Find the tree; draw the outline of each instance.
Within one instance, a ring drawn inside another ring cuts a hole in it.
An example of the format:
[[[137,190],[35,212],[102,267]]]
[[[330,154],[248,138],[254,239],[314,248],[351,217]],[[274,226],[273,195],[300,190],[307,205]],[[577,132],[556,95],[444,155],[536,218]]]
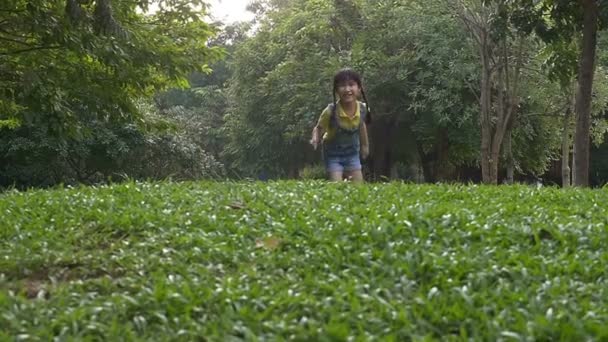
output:
[[[209,74],[194,72],[189,77],[190,88],[185,89],[175,88],[160,93],[155,96],[155,101],[159,111],[172,120],[177,122],[182,129],[182,134],[190,136],[201,148],[214,156],[217,160],[221,160],[224,147],[228,141],[224,130],[225,122],[224,118],[229,109],[229,87],[228,83],[232,75],[229,65],[232,61],[232,56],[237,46],[248,38],[246,32],[251,29],[249,23],[237,23],[226,25],[219,23],[215,23],[221,30],[216,37],[209,40],[208,46],[222,48],[226,53],[227,57],[210,65],[213,71]]]
[[[394,176],[396,165],[424,166],[427,181],[447,179],[454,168],[475,159],[474,132],[470,112],[473,96],[466,90],[465,76],[469,75],[470,53],[461,47],[459,30],[445,10],[441,10],[436,2],[431,6],[409,1],[339,1],[329,2],[303,0],[288,2],[257,2],[264,14],[258,21],[260,26],[256,34],[237,48],[233,62],[232,94],[234,106],[228,116],[227,129],[230,137],[226,152],[236,168],[268,169],[274,174],[293,175],[302,167],[319,159],[307,143],[311,128],[324,106],[331,101],[331,78],[339,68],[349,66],[361,72],[375,118],[371,128],[373,155],[368,164],[375,176]],[[454,58],[454,48],[458,51],[458,58]]]
[[[513,182],[513,162],[511,152],[511,132],[519,105],[520,74],[525,61],[524,51],[526,42],[524,38],[514,36],[509,19],[511,12],[508,2],[500,0],[494,1],[461,0],[448,2],[473,38],[477,48],[481,68],[480,91],[479,95],[480,109],[481,143],[480,151],[482,178],[484,183],[496,184],[498,180],[498,166],[504,141],[506,143],[507,159],[509,163],[509,182]]]
[[[397,177],[398,173],[420,179],[416,170],[421,169],[425,180],[430,182],[454,179],[476,179],[473,173],[479,162],[481,129],[477,126],[475,110],[479,105],[480,77],[475,45],[463,43],[464,26],[453,16],[445,1],[372,0],[326,2],[309,0],[256,2],[259,11],[257,33],[238,46],[231,63],[233,72],[229,100],[231,104],[225,127],[229,140],[224,155],[230,159],[234,168],[253,174],[264,169],[275,175],[294,175],[298,169],[318,158],[307,144],[310,129],[323,106],[331,100],[331,77],[339,67],[350,66],[361,72],[375,118],[371,128],[372,157],[368,164],[374,176]],[[527,71],[540,47],[528,37],[519,36],[510,23],[512,8],[497,6],[491,25],[492,69],[489,85],[491,125],[489,141],[501,141],[512,147],[501,149],[502,143],[495,143],[488,150],[497,159],[495,173],[499,172],[498,161],[506,166],[507,174],[542,173],[555,155],[557,127],[544,115],[528,115],[527,111],[541,112],[543,105],[555,99],[546,96],[534,101],[520,96],[524,91],[545,89],[546,83]],[[520,123],[513,119],[516,114],[523,119]]]
[[[476,66],[471,46],[462,44],[463,29],[440,1],[368,1],[363,6],[364,26],[354,45],[353,55],[356,67],[365,73],[376,118],[372,127],[372,165],[376,175],[393,176],[396,165],[408,165],[422,170],[424,180],[430,182],[452,179],[459,176],[458,168],[474,164],[478,154],[478,135],[474,119],[475,94],[467,85],[475,82],[474,70]]]
[[[102,133],[104,127],[111,130],[131,124],[143,131],[150,125],[137,104],[140,100],[170,86],[188,86],[187,77],[192,71],[209,72],[208,64],[222,56],[221,48],[209,48],[206,44],[214,29],[204,22],[204,3],[200,1],[165,0],[132,2],[103,0],[98,1],[86,0],[82,1],[16,0],[13,5],[0,11],[0,106],[0,137],[1,141],[0,174],[10,171],[41,169],[47,156],[57,162],[57,174],[61,175],[70,150],[67,146],[83,146]],[[12,152],[18,151],[31,154],[32,158],[20,158]],[[159,9],[152,15],[144,14],[151,5]],[[40,153],[46,158],[33,158]],[[10,176],[5,182],[12,183]]]
[[[535,31],[537,35],[549,44],[562,44],[580,38],[580,47],[577,70],[577,87],[575,103],[576,125],[574,141],[573,161],[574,167],[573,184],[579,186],[589,186],[589,153],[591,118],[591,102],[593,87],[598,31],[605,23],[608,18],[607,4],[602,0],[552,1],[554,0],[544,0],[538,3],[527,0],[518,1],[521,13],[527,13],[519,17],[519,24],[526,31]],[[565,72],[570,70],[566,67]]]
[[[348,38],[344,36],[339,22],[333,19],[336,12],[330,2],[300,0],[289,2],[275,1],[259,2],[255,5],[264,10],[258,14],[259,26],[255,35],[237,47],[232,63],[231,96],[230,110],[226,117],[226,131],[229,140],[224,153],[233,167],[249,175],[255,175],[264,172],[271,176],[297,176],[298,171],[313,160],[314,152],[308,143],[310,131],[323,106],[331,101],[331,86],[329,82],[333,74],[340,66],[340,53],[348,53]]]
[[[591,100],[597,41],[598,21],[598,4],[596,0],[579,0],[583,10],[583,27],[582,32],[583,36],[582,41],[580,63],[578,74],[578,88],[576,98],[576,112],[575,149],[575,159],[576,175],[573,183],[578,186],[589,186],[589,153],[590,137],[591,115]]]

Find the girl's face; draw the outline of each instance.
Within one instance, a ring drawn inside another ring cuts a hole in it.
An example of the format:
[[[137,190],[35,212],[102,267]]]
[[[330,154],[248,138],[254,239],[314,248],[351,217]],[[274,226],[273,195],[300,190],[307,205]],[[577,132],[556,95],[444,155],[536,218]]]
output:
[[[337,92],[341,102],[343,103],[347,103],[351,102],[356,101],[360,94],[360,88],[356,81],[352,80],[348,80],[339,84],[338,83]]]

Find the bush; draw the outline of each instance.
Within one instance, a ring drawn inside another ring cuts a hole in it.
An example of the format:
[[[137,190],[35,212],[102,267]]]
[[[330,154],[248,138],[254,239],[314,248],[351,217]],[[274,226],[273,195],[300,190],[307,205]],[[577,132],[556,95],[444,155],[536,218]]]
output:
[[[316,165],[308,165],[303,168],[300,172],[299,175],[301,179],[308,180],[315,180],[324,179],[326,178],[326,174],[325,170],[323,166],[318,164]]]
[[[92,184],[125,178],[140,179],[157,179],[172,178],[187,180],[222,177],[224,173],[223,165],[207,152],[190,137],[177,130],[164,129],[156,132],[147,132],[132,124],[120,126],[99,122],[91,122],[82,137],[76,138],[59,138],[52,135],[41,126],[23,127],[12,130],[1,128],[0,145],[0,186],[15,186],[19,188],[52,186],[59,183],[70,184]]]

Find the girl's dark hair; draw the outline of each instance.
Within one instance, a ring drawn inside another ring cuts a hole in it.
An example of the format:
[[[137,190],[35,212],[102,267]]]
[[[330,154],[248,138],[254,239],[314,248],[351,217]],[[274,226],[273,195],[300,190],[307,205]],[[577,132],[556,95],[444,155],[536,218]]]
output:
[[[348,68],[344,68],[339,71],[334,77],[333,82],[333,98],[334,108],[336,108],[337,103],[336,96],[337,90],[339,85],[349,81],[355,81],[361,90],[362,96],[365,102],[367,113],[365,120],[366,124],[370,124],[372,120],[371,113],[368,100],[367,100],[364,89],[362,84],[361,77],[357,72],[352,69]]]

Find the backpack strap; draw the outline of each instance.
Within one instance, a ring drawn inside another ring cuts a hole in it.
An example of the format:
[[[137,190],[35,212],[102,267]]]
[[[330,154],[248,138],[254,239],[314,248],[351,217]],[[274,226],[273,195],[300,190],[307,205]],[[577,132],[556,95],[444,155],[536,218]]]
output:
[[[328,106],[330,109],[330,127],[332,128],[336,128],[338,127],[337,116],[337,111],[336,106],[334,103],[330,103]]]

